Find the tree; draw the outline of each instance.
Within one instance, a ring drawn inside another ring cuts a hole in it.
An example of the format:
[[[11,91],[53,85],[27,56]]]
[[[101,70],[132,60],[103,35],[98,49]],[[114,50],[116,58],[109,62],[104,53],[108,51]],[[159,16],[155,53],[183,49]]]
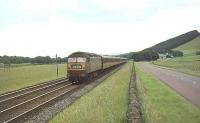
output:
[[[133,55],[135,61],[152,61],[153,59],[153,61],[158,59],[159,57],[158,53],[155,52],[151,50],[147,50],[149,51],[142,51],[138,52]]]
[[[197,50],[196,55],[200,55],[200,51],[198,51]]]
[[[31,60],[31,63],[36,64],[36,63],[39,64],[47,64],[52,63],[52,61],[50,57],[48,56],[44,57],[42,56],[38,56],[34,58]]]
[[[1,57],[1,61],[0,59],[1,63],[7,64],[10,64],[11,62],[10,58],[8,57],[10,56],[3,55],[5,56]]]
[[[68,57],[65,57],[61,59],[61,62],[66,63],[67,63],[68,59]]]
[[[179,57],[183,56],[183,52],[176,50],[170,50],[168,51],[169,53],[170,54],[174,57]]]

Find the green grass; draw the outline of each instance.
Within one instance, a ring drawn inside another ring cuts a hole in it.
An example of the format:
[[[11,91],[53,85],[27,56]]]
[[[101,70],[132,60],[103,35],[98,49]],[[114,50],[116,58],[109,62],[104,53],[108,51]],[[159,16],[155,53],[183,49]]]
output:
[[[18,89],[36,84],[53,79],[55,79],[57,78],[56,73],[56,65],[55,65],[49,64],[51,65],[32,65],[24,66],[12,67],[8,73],[8,71],[4,72],[4,69],[0,69],[0,93],[2,93],[13,90]],[[63,64],[59,65],[59,77],[63,77],[66,76],[66,64]]]
[[[197,37],[191,41],[184,44],[174,49],[176,50],[183,51],[185,55],[189,54],[193,54],[197,51],[200,51],[200,36]]]
[[[163,60],[159,60],[152,62],[156,65],[157,65],[170,68],[174,69],[174,70],[189,74],[196,76],[200,76],[200,55],[189,55],[187,56],[186,56],[174,58],[167,59],[162,61]]]
[[[196,51],[200,51],[200,36],[198,36],[198,37],[189,42],[182,45],[174,49],[177,50],[181,51],[185,54],[184,55],[183,57],[171,58],[170,58],[163,60],[158,60],[153,63],[156,65],[162,66],[164,67],[173,68],[175,70],[185,73],[197,76],[200,76],[200,55],[195,55]]]
[[[200,123],[200,110],[178,94],[163,83],[157,78],[155,77],[150,73],[142,69],[139,63],[136,63],[137,83],[137,85],[139,92],[140,97],[142,101],[142,104],[145,116],[145,122],[150,123]]]
[[[54,118],[49,122],[52,123],[122,123],[126,122],[126,114],[128,106],[128,87],[130,79],[131,71],[131,62],[126,64],[123,68],[110,77],[105,80],[105,81],[88,93],[86,94],[69,107],[62,112],[60,113]]]

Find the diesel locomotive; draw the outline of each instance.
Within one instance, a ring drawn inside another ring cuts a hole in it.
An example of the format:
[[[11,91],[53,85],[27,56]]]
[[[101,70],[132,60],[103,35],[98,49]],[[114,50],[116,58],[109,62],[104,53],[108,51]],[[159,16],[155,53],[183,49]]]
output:
[[[68,64],[67,68],[68,76],[69,80],[75,82],[82,82],[87,79],[92,78],[96,76],[102,71],[109,68],[126,62],[126,60],[125,58],[115,57],[103,56],[92,53],[82,52],[75,52],[68,56]]]

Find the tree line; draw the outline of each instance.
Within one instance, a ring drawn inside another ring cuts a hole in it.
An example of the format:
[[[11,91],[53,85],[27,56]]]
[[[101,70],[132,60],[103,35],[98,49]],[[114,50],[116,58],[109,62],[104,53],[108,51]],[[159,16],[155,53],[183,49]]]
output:
[[[151,50],[144,50],[146,51],[133,52],[122,54],[116,56],[119,57],[123,57],[129,59],[134,59],[134,61],[152,61],[153,59],[153,61],[158,59],[159,58],[159,54],[158,53]]]
[[[158,59],[159,59],[159,53],[155,51],[151,50],[145,50],[137,52],[132,52],[119,55],[116,56],[119,57],[123,57],[129,59],[134,59],[134,61],[154,61]],[[183,56],[183,52],[176,50],[167,50],[165,54],[167,58],[168,56],[168,58],[175,57],[179,57]]]
[[[0,56],[0,63],[9,64],[18,64],[25,63],[40,64],[47,64],[56,63],[56,58],[52,58],[49,56],[39,56],[32,58],[28,57],[16,56],[11,56],[3,55],[5,56]],[[57,60],[58,64],[59,63],[67,62],[67,57],[61,58],[62,57],[58,57]]]
[[[176,50],[169,50],[167,56],[179,57],[183,56],[183,52]]]
[[[158,59],[159,58],[159,54],[158,53],[151,50],[147,51],[143,51],[137,52],[134,54],[133,54],[132,58],[133,56],[134,61],[153,61]]]

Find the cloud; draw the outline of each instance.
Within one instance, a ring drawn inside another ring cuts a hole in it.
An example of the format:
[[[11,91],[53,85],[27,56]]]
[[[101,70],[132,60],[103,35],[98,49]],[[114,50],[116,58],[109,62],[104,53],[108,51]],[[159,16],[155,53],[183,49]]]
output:
[[[160,31],[170,34],[171,37],[171,34],[178,35],[177,32],[179,33],[183,33],[190,30],[195,29],[199,29],[200,25],[199,26],[200,17],[199,19],[200,8],[197,6],[189,6],[174,10],[164,10],[159,12],[155,15],[151,17],[145,21],[144,20],[144,25],[145,23],[146,27],[152,30],[153,29],[156,34],[159,30]]]
[[[130,44],[132,40],[131,36],[133,35],[134,31],[133,25],[125,24],[121,24],[117,23],[113,24],[97,23],[93,23],[75,22],[67,20],[61,17],[55,17],[51,18],[46,24],[40,23],[18,24],[12,25],[6,32],[0,33],[1,37],[2,47],[7,47],[9,52],[3,52],[9,54],[16,51],[19,53],[17,54],[26,55],[31,54],[31,56],[50,54],[56,53],[57,51],[61,51],[63,56],[63,52],[69,53],[75,51],[81,50],[100,53],[112,53],[119,52],[120,48],[122,53],[124,51],[128,52],[130,48],[127,47],[128,42]],[[127,44],[123,48],[123,43]]]
[[[78,1],[76,0],[55,0],[57,1],[53,0],[26,0],[16,8],[18,9],[16,10],[23,12],[21,13],[34,14],[49,14],[57,12],[62,9],[67,8],[73,9],[80,10],[80,5]]]
[[[52,0],[45,0],[41,1],[37,0],[26,0],[19,4],[15,4],[15,12],[10,13],[12,23],[4,24],[4,29],[0,31],[0,40],[1,44],[0,55],[21,55],[25,56],[50,55],[52,56],[56,53],[60,54],[62,57],[66,56],[75,51],[82,51],[93,52],[101,54],[123,53],[133,51],[138,51],[170,38],[194,29],[200,29],[199,21],[200,23],[200,8],[198,3],[193,5],[194,1],[190,3],[184,1],[180,2],[168,1],[170,3],[163,3],[158,0],[138,1],[125,0],[123,1],[118,0],[114,1],[97,0],[95,1],[87,0],[83,1],[67,0],[60,0],[56,1]],[[16,18],[11,16],[14,13],[17,14]],[[9,15],[3,14],[6,18]]]

